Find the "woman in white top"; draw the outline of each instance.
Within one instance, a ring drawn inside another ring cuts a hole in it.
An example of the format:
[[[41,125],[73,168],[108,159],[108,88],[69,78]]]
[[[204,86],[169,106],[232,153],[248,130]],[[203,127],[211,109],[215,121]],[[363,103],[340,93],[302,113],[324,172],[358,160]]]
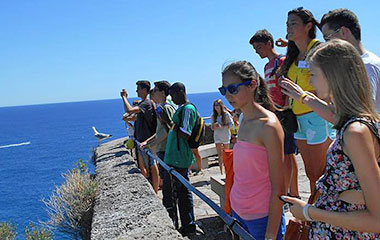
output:
[[[221,174],[223,174],[223,149],[228,149],[231,137],[230,128],[233,124],[231,117],[231,115],[227,112],[225,107],[221,99],[219,99],[214,101],[213,105],[212,124],[212,129],[214,132],[214,141],[216,145],[218,156],[219,165]]]

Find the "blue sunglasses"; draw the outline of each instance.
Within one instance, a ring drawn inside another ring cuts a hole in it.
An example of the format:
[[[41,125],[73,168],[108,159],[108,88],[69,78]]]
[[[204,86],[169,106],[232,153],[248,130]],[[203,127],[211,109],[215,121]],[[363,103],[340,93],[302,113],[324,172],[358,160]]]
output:
[[[230,94],[235,95],[239,92],[238,88],[243,85],[247,85],[251,84],[252,80],[248,80],[242,83],[236,84],[231,84],[225,87],[223,86],[218,88],[219,92],[220,90],[221,95],[225,96],[227,92],[227,90]]]

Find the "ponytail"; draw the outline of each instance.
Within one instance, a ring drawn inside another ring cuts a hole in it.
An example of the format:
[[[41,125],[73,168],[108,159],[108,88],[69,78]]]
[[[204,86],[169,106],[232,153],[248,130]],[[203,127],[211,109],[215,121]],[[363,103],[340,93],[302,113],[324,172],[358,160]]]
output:
[[[254,97],[255,101],[256,102],[260,104],[263,107],[271,111],[273,111],[275,110],[275,106],[269,94],[269,91],[266,83],[264,79],[258,74],[257,85],[257,86]]]

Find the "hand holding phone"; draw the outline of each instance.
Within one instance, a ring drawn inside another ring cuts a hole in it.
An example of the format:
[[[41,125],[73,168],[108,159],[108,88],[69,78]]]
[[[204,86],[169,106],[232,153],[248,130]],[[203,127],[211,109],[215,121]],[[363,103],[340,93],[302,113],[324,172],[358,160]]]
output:
[[[292,203],[287,201],[282,197],[284,196],[279,196],[279,198],[282,202],[287,203],[291,206],[294,204]]]

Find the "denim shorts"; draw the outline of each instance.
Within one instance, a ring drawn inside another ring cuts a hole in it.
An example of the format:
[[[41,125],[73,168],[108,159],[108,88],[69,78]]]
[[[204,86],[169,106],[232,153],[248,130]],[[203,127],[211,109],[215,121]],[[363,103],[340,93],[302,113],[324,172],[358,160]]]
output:
[[[328,122],[314,112],[313,112],[298,116],[297,115],[298,129],[294,134],[294,138],[298,140],[306,140],[308,145],[314,145],[324,143],[328,137],[332,140],[334,140],[336,136],[336,131],[332,128],[332,124]]]
[[[251,220],[245,220],[243,219],[239,216],[232,210],[232,217],[236,218],[245,230],[249,232],[255,239],[264,239],[265,237],[266,230],[268,221],[268,216],[262,218]],[[281,222],[280,223],[279,229],[277,235],[277,240],[282,240],[285,234],[286,227],[286,223],[284,211],[282,210]]]
[[[138,148],[138,154],[141,155],[143,162],[145,168],[149,168],[154,165],[157,164],[156,160],[152,158],[146,153],[145,152],[145,151],[139,149],[141,148]]]

